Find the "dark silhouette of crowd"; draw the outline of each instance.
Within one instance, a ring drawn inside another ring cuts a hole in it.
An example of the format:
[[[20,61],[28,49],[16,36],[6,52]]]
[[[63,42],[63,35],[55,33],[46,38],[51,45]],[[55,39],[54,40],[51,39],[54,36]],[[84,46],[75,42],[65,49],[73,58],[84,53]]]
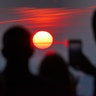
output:
[[[56,52],[53,52],[47,53],[43,59],[40,64],[39,74],[40,75],[36,76],[31,73],[30,72],[28,67],[29,65],[29,60],[31,56],[35,53],[35,50],[33,45],[31,41],[30,43],[31,36],[30,32],[25,28],[21,26],[17,25],[10,28],[6,31],[3,37],[3,46],[2,53],[6,60],[7,65],[3,73],[1,74],[0,75],[0,96],[42,96],[76,96],[76,82],[73,76],[69,70],[69,65],[74,68],[82,71],[95,77],[94,86],[94,96],[96,96],[96,67],[93,66],[88,58],[82,53],[80,58],[80,62],[76,65],[80,66],[77,69],[76,66],[73,64],[67,64],[67,63],[61,55]],[[94,32],[95,42],[96,40],[96,9],[93,14],[92,20],[93,34]]]

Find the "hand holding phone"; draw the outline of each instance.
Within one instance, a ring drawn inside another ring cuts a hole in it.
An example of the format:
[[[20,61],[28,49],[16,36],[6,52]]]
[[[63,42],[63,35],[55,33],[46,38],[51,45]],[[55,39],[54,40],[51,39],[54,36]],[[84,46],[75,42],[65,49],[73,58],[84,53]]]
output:
[[[80,63],[82,51],[82,44],[81,40],[69,40],[69,55],[70,65],[76,68],[77,70],[79,66],[79,65],[81,62]]]

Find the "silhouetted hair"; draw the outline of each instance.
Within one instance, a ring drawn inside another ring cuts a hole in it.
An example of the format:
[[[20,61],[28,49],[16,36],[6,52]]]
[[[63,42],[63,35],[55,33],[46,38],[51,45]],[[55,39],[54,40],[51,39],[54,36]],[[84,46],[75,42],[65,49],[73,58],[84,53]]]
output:
[[[3,51],[3,55],[7,58],[11,56],[15,56],[14,55],[16,56],[16,53],[18,55],[19,53],[19,56],[21,52],[21,55],[25,56],[29,56],[33,54],[34,50],[34,49],[31,45],[30,40],[31,36],[32,35],[28,32],[29,31],[24,28],[20,26],[15,26],[10,28],[5,32],[3,39],[3,46],[4,44]]]
[[[58,80],[63,80],[68,79],[69,81],[70,72],[69,74],[68,68],[66,63],[60,55],[56,53],[51,53],[53,54],[47,54],[43,60],[42,59],[40,70],[40,75],[42,78],[46,78]]]
[[[96,9],[93,14],[92,21],[93,32],[95,40],[96,40]]]
[[[56,96],[54,95],[59,96],[76,96],[76,85],[75,87],[74,82],[72,78],[71,79],[71,75],[68,69],[68,67],[65,61],[59,54],[52,52],[51,53],[46,55],[44,59],[42,60],[40,69],[40,73],[39,75],[41,79],[45,82],[44,87],[42,90],[44,90],[45,93],[47,93],[47,96],[53,95]]]

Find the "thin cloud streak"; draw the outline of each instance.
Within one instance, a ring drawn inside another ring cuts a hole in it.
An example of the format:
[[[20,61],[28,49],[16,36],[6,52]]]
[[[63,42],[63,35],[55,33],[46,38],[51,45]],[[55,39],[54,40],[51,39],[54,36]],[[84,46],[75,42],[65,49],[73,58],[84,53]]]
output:
[[[33,22],[35,27],[35,25],[39,25],[37,26],[39,27],[43,25],[43,27],[45,23],[46,26],[59,26],[57,25],[64,26],[68,26],[67,22],[65,25],[63,22],[63,25],[60,21],[63,17],[63,19],[66,18],[71,18],[67,16],[72,16],[72,15],[81,13],[86,12],[91,12],[91,11],[93,7],[95,8],[96,6],[92,6],[86,9],[71,9],[55,8],[40,9],[26,8],[27,7],[20,8],[8,9],[10,14],[14,14],[20,17],[17,19],[1,21],[0,24],[4,24],[9,23],[19,22],[24,23],[24,22],[28,24],[29,24],[29,28]],[[56,23],[58,20],[59,24],[57,23],[56,25],[55,21]]]

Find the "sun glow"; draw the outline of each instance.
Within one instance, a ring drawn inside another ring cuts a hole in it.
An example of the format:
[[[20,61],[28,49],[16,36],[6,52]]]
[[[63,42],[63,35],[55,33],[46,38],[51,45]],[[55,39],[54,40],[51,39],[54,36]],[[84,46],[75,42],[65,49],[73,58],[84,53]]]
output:
[[[52,45],[53,41],[53,37],[52,36],[49,32],[45,31],[40,31],[36,33],[33,37],[33,43],[37,48],[44,49],[48,48]]]

